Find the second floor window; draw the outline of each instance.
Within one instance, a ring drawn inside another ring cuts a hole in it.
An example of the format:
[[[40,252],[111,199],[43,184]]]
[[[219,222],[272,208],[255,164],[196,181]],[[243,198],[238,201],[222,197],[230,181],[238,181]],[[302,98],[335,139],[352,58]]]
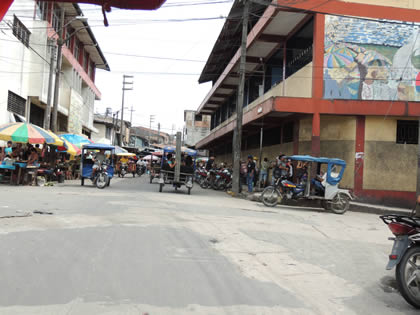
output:
[[[53,13],[52,16],[52,26],[56,32],[58,32],[60,27],[60,19],[61,13],[59,8],[58,7],[54,7]]]
[[[26,100],[18,95],[10,91],[8,91],[8,97],[7,110],[16,114],[23,116],[25,116],[26,108]]]
[[[36,13],[38,18],[42,20],[47,21],[48,17],[48,2],[44,1],[37,1]]]
[[[29,47],[29,38],[31,33],[29,31],[21,21],[15,16],[14,15],[13,28],[13,35],[17,38],[27,47]]]

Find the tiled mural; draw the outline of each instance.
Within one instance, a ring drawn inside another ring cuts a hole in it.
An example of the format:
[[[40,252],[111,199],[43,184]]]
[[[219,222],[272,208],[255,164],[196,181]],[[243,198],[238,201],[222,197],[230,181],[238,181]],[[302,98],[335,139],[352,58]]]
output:
[[[420,101],[420,25],[409,23],[405,24],[395,21],[375,21],[343,17],[327,16],[325,27],[324,81],[324,98],[331,99],[395,100]]]

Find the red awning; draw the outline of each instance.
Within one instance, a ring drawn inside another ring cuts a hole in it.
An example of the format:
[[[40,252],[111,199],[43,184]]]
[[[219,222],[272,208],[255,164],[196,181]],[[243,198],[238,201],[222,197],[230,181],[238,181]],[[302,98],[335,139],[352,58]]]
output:
[[[8,10],[13,1],[14,0],[3,0],[1,1],[0,2],[0,21],[1,21]]]
[[[159,8],[166,0],[49,0],[52,2],[60,2],[83,3],[100,5],[105,7],[105,9],[109,9],[110,7],[114,7],[123,9],[144,10],[154,10]]]
[[[159,8],[166,0],[50,0],[50,2],[61,2],[80,3],[93,4],[102,6],[104,12],[110,12],[111,7],[121,8],[122,9],[145,10],[154,10]],[[0,22],[13,2],[13,0],[0,0]],[[106,17],[105,19],[105,24],[107,25]]]

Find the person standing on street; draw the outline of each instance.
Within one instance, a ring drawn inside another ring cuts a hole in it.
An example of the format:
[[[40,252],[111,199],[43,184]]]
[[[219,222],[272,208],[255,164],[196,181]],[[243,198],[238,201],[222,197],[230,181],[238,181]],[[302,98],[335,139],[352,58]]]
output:
[[[269,162],[268,161],[267,157],[265,157],[261,164],[260,177],[260,185],[263,187],[265,187],[268,175]]]
[[[248,192],[250,192],[250,194],[253,190],[253,181],[255,173],[255,163],[253,160],[253,156],[251,155],[248,156],[247,173],[247,178]]]
[[[208,171],[213,168],[213,164],[215,160],[215,157],[213,156],[211,156],[208,160],[206,164],[206,170]]]

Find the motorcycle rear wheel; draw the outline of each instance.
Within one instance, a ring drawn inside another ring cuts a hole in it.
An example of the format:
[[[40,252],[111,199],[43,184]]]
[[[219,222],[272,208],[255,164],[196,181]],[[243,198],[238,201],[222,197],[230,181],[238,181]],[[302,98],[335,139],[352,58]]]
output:
[[[420,246],[414,246],[407,250],[399,264],[397,265],[396,272],[396,278],[399,290],[406,301],[410,304],[416,308],[420,309]]]
[[[207,189],[209,185],[207,179],[205,179],[201,182],[200,186],[201,188],[206,189]]]
[[[268,207],[273,207],[277,205],[281,196],[281,195],[277,189],[276,188],[272,186],[267,186],[263,191],[262,196],[261,194],[261,199],[264,205]]]
[[[350,205],[350,197],[343,193],[338,193],[333,199],[331,203],[330,204],[330,209],[336,214],[344,214],[348,209]]]

